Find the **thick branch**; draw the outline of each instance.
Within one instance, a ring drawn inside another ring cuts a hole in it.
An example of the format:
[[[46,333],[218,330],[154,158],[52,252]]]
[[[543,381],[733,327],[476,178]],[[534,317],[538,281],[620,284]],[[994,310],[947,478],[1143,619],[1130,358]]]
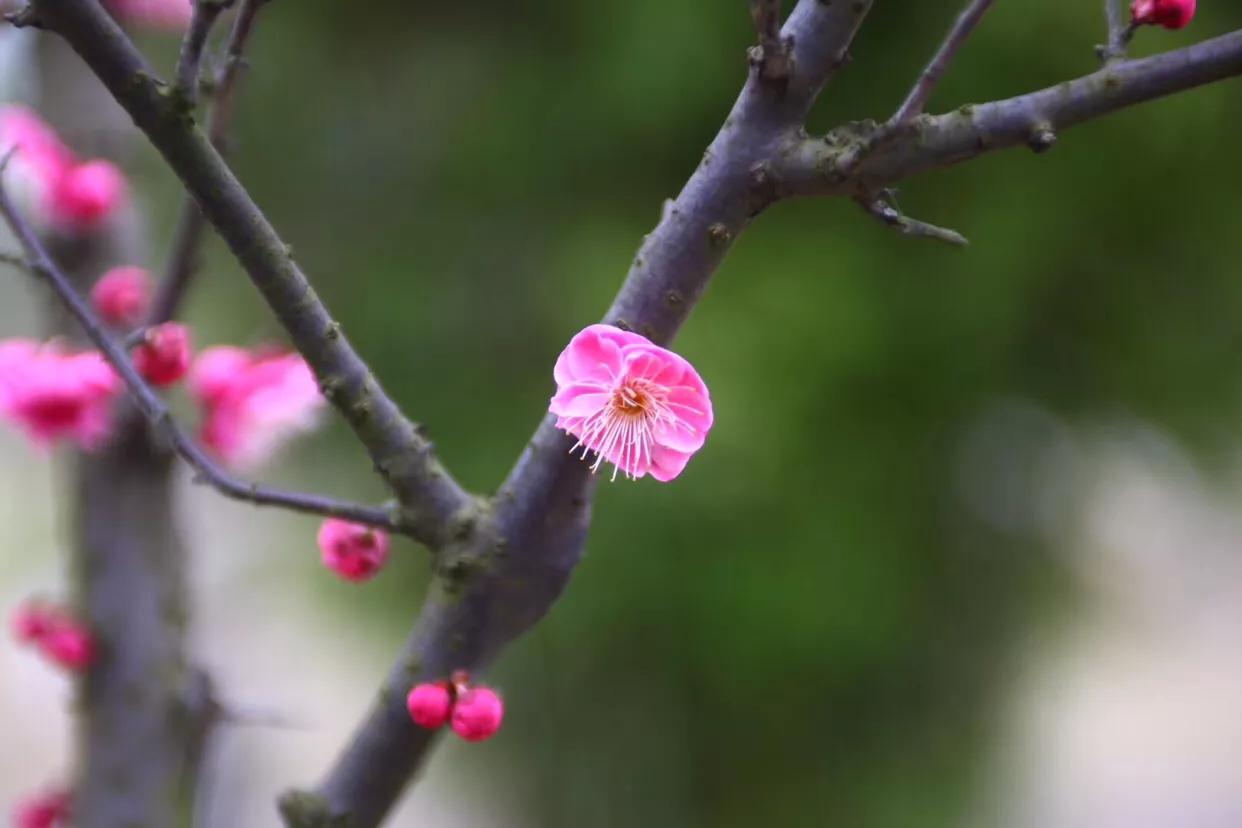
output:
[[[933,117],[924,116],[880,139],[859,155],[859,145],[867,145],[882,128],[855,124],[819,138],[798,139],[776,164],[781,196],[854,195],[863,187],[873,190],[924,171],[960,163],[987,152],[1024,144],[1038,150],[1050,147],[1059,131],[1132,105],[1242,74],[1242,30],[1146,59],[1113,63],[1093,74],[1043,90],[997,102],[962,107],[955,112]],[[841,158],[858,156],[848,173],[841,171]]]
[[[413,535],[431,546],[442,545],[453,531],[454,518],[473,508],[474,500],[442,468],[430,443],[389,398],[316,295],[286,245],[208,140],[161,84],[120,28],[94,0],[34,0],[33,4],[43,25],[63,36],[91,68],[165,158],[238,259],[317,376],[325,395],[345,418],[396,495]]]
[[[162,280],[152,304],[149,322],[155,325],[175,317],[199,263],[206,221],[193,196],[187,194],[182,205]],[[212,144],[223,157],[228,155],[228,141],[233,119],[234,103],[245,52],[257,13],[266,0],[242,0],[224,51],[224,61],[212,83],[212,96],[208,122],[208,135]]]
[[[956,20],[942,44],[913,87],[905,100],[892,117],[890,122],[894,125],[904,123],[922,113],[937,84],[960,49],[995,0],[972,0]]]
[[[137,372],[122,346],[114,341],[66,276],[54,263],[29,226],[16,209],[4,188],[0,185],[0,212],[25,250],[28,259],[21,265],[45,280],[90,340],[117,371],[142,415],[167,438],[175,451],[198,472],[199,478],[227,497],[260,505],[270,505],[300,512],[338,517],[394,531],[407,531],[395,516],[385,509],[362,506],[317,495],[293,492],[261,486],[235,478],[219,467],[190,437],[177,427],[168,408],[156,393]]]
[[[432,733],[410,725],[403,696],[415,681],[445,676],[455,668],[479,669],[543,616],[559,596],[579,560],[587,532],[595,481],[582,459],[567,452],[572,443],[548,417],[543,421],[497,494],[485,519],[463,527],[463,539],[438,557],[436,578],[414,629],[366,718],[316,794],[296,793],[285,798],[282,811],[289,826],[330,824],[323,819],[345,815],[354,828],[371,828],[380,822],[433,744]],[[774,90],[754,69],[725,123],[701,163],[640,249],[620,292],[604,319],[639,331],[660,343],[670,342],[695,305],[732,242],[774,197],[767,159],[797,131],[814,98],[835,69],[845,62],[847,50],[871,3],[800,1],[786,23],[781,36],[793,44],[794,70],[784,90]]]

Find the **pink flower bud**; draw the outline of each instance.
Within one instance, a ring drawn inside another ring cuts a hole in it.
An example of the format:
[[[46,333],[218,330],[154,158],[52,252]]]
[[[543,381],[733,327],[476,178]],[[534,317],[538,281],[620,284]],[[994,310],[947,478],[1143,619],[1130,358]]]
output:
[[[13,825],[17,828],[54,828],[59,825],[65,825],[69,816],[71,797],[67,791],[56,790],[42,793],[27,798],[19,802],[13,812]]]
[[[96,283],[91,292],[92,305],[101,318],[109,324],[119,328],[130,327],[138,323],[147,312],[151,297],[151,282],[147,271],[138,267],[123,266],[110,269]]]
[[[190,336],[188,328],[182,324],[170,322],[155,327],[147,331],[143,343],[136,348],[133,354],[134,368],[155,387],[166,386],[179,381],[188,371],[191,357]]]
[[[318,535],[323,564],[346,580],[356,582],[366,581],[375,575],[384,565],[388,557],[390,542],[388,535],[380,530],[336,518],[328,518],[322,525]]]
[[[90,633],[69,619],[63,619],[60,624],[45,634],[38,644],[46,658],[71,672],[81,672],[88,668],[94,659],[95,651],[93,638]]]
[[[1188,25],[1193,18],[1196,10],[1196,0],[1133,0],[1131,7],[1132,18],[1134,25],[1159,25],[1169,29],[1179,29]]]
[[[18,641],[25,643],[32,643],[40,640],[48,633],[52,625],[52,621],[47,608],[34,602],[29,602],[19,607],[11,617],[11,629],[14,636]]]
[[[75,232],[91,230],[108,217],[124,200],[127,188],[123,174],[115,165],[107,161],[97,160],[76,165],[65,171],[57,182],[51,195],[51,212],[53,221],[63,228]]]
[[[499,730],[503,717],[503,703],[499,695],[491,689],[483,687],[477,687],[467,691],[458,697],[453,707],[451,726],[453,731],[464,740],[474,742],[488,739]]]
[[[426,729],[438,729],[448,721],[452,706],[452,702],[449,691],[443,682],[439,683],[421,683],[412,688],[407,697],[407,708],[414,723]]]

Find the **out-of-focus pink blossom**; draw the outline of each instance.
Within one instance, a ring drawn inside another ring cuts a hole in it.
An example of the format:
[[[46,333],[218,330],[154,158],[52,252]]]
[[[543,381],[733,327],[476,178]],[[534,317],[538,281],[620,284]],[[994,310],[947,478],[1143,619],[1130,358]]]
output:
[[[20,643],[32,643],[40,640],[50,631],[52,624],[52,618],[48,608],[39,603],[29,602],[20,606],[13,614],[11,618],[11,629],[14,636]]]
[[[109,412],[110,402],[121,386],[114,369],[96,352],[65,353],[53,344],[43,345],[32,340],[12,339],[0,342],[0,417],[16,423],[38,445],[47,446],[59,439],[69,439],[85,450],[95,449],[108,437],[111,427]]]
[[[32,217],[44,220],[48,214],[52,193],[65,171],[77,163],[72,153],[61,141],[53,129],[30,110],[18,105],[0,106],[0,155],[13,150],[13,155],[6,170],[6,182],[20,207]]]
[[[504,710],[502,698],[492,689],[484,687],[476,687],[466,691],[457,697],[453,705],[451,729],[464,740],[473,742],[488,739],[498,731],[502,723]]]
[[[61,229],[70,232],[86,232],[94,229],[110,216],[125,199],[127,188],[124,176],[116,165],[104,160],[95,160],[73,166],[64,171],[52,189],[50,203],[51,221]]]
[[[125,200],[127,188],[123,173],[110,162],[99,160],[80,162],[49,126],[30,110],[16,105],[0,106],[0,155],[16,148],[5,175],[18,204],[36,223],[70,233],[87,233],[100,226]]]
[[[94,639],[90,632],[70,614],[58,608],[32,602],[24,605],[15,613],[12,623],[13,631],[18,640],[35,646],[50,661],[72,672],[84,671],[93,661],[95,653]]]
[[[1159,25],[1169,29],[1180,29],[1188,25],[1194,17],[1196,9],[1196,0],[1134,0],[1131,4],[1132,21],[1136,25]]]
[[[14,828],[55,828],[68,825],[71,803],[71,794],[64,790],[49,790],[26,798],[20,801],[14,809],[12,817]]]
[[[224,346],[205,349],[200,353],[191,370],[189,380],[191,392],[205,414],[200,432],[203,444],[227,464],[235,468],[251,468],[269,458],[284,442],[317,426],[325,403],[313,374],[303,358],[295,353],[248,352],[238,348]]]
[[[147,331],[142,342],[133,352],[134,367],[148,382],[157,387],[169,385],[181,379],[188,372],[191,356],[190,336],[188,327],[180,323],[171,322],[153,327]]]
[[[370,579],[383,567],[389,555],[390,539],[386,533],[374,528],[335,518],[329,518],[324,521],[317,536],[323,564],[345,580],[360,582]]]
[[[445,681],[435,683],[421,683],[412,688],[407,697],[407,709],[411,718],[415,724],[428,729],[438,729],[448,721],[452,707],[452,698]]]
[[[102,319],[115,327],[124,328],[136,325],[146,313],[150,305],[152,286],[148,272],[143,267],[121,266],[110,269],[96,282],[91,291],[92,306]]]
[[[67,619],[63,619],[61,623],[45,634],[39,641],[40,650],[47,659],[71,672],[81,672],[88,668],[94,659],[95,650],[93,637],[86,629]]]
[[[180,31],[187,27],[192,13],[191,0],[106,0],[106,5],[123,20],[158,29]]]
[[[550,411],[557,416],[557,426],[579,439],[573,450],[582,448],[584,458],[589,451],[598,455],[591,467],[594,472],[605,461],[614,464],[614,480],[618,469],[632,479],[649,473],[659,481],[669,481],[680,474],[693,454],[702,446],[714,421],[709,391],[696,371],[685,359],[637,334],[599,323],[578,333],[558,358],[554,370],[557,392],[550,402]]]

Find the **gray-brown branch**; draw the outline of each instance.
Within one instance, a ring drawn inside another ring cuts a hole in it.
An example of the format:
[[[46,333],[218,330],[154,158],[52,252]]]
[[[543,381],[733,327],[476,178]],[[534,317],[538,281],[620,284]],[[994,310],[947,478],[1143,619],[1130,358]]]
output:
[[[339,323],[331,317],[295,261],[290,250],[168,86],[160,81],[126,35],[95,0],[32,0],[40,24],[62,36],[86,62],[165,159],[243,267],[314,372],[326,397],[345,418],[396,496],[402,511],[402,521],[416,538],[435,548],[451,537],[460,518],[474,509],[476,500],[463,490],[441,465],[429,440],[405,417],[346,338]]]
[[[0,184],[0,213],[26,252],[26,260],[20,265],[45,280],[86,336],[100,351],[120,376],[138,410],[159,434],[167,440],[174,451],[196,470],[199,480],[210,485],[226,497],[263,506],[274,506],[298,512],[342,518],[396,532],[407,532],[398,515],[387,509],[365,506],[318,495],[289,491],[263,486],[236,478],[219,467],[192,438],[176,425],[171,413],[160,397],[136,371],[122,344],[116,342],[73,285],[69,277],[57,266]]]
[[[992,151],[1024,145],[1040,150],[1049,148],[1060,131],[1129,106],[1242,74],[1242,30],[1145,59],[1111,63],[1095,73],[1042,90],[996,102],[964,106],[953,112],[937,116],[921,116],[894,131],[872,124],[851,124],[815,138],[798,136],[775,163],[781,196],[855,195],[861,186],[874,190],[925,171],[950,166]],[[851,161],[843,171],[843,158]]]
[[[193,196],[187,193],[181,208],[160,285],[153,300],[148,322],[155,325],[175,317],[198,267],[207,223]],[[224,60],[211,83],[211,103],[208,115],[208,135],[212,144],[222,156],[227,156],[240,74],[245,62],[244,56],[258,11],[268,0],[242,0],[224,50]]]
[[[922,113],[936,86],[956,55],[995,0],[971,0],[955,21],[944,41],[916,82],[906,98],[892,117],[890,123],[901,124]]]
[[[672,341],[732,243],[758,213],[781,197],[818,194],[856,197],[923,170],[959,162],[993,148],[1029,141],[1046,148],[1056,130],[1134,103],[1242,72],[1242,35],[1232,35],[1168,55],[1115,68],[1048,91],[934,118],[920,116],[878,142],[876,125],[853,125],[824,140],[806,138],[802,126],[811,102],[833,71],[844,63],[850,42],[871,4],[800,0],[781,33],[793,43],[794,70],[783,91],[761,81],[756,66],[704,159],[641,248],[605,321],[637,330],[662,344]],[[495,497],[459,521],[435,556],[435,576],[418,621],[372,708],[317,791],[290,793],[281,804],[289,826],[349,825],[370,828],[383,818],[429,750],[435,736],[410,724],[402,698],[415,681],[440,677],[457,668],[479,669],[544,615],[557,598],[579,560],[588,527],[595,480],[581,459],[567,454],[571,442],[546,416]],[[240,189],[226,168],[188,137],[184,127],[171,124],[131,46],[93,16],[85,0],[36,0],[48,26],[64,34],[96,70],[208,209],[208,217],[228,238],[238,220],[262,220],[247,198],[226,197],[214,204],[201,193]],[[235,239],[229,242],[275,307],[285,306],[284,275],[293,264],[260,258]],[[861,148],[856,166],[844,175],[836,163],[843,151]],[[281,319],[297,330],[308,324],[296,313]],[[280,277],[272,288],[269,263]],[[259,242],[279,242],[263,233]]]

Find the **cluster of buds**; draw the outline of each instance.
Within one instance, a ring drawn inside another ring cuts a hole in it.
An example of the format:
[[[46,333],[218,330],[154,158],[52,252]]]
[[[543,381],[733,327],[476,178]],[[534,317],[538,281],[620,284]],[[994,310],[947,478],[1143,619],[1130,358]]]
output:
[[[455,671],[448,680],[418,684],[411,689],[407,697],[407,708],[412,721],[421,727],[434,730],[441,727],[447,722],[455,733],[464,740],[474,742],[486,740],[495,734],[501,726],[504,711],[502,699],[493,689],[483,686],[472,686],[467,671]]]
[[[28,109],[14,105],[0,107],[0,153],[14,152],[9,168],[12,178],[10,184],[24,210],[38,224],[64,233],[78,235],[96,231],[126,200],[127,186],[124,176],[113,163],[102,160],[80,161],[49,125]]]
[[[66,438],[85,450],[96,448],[106,439],[110,431],[109,409],[111,401],[120,388],[120,380],[109,364],[97,352],[75,352],[64,349],[58,342],[42,343],[25,339],[13,339],[0,342],[0,417],[15,422],[39,448]]]
[[[1170,29],[1182,29],[1190,23],[1196,13],[1196,0],[1133,0],[1131,6],[1132,26],[1157,25]]]
[[[96,649],[92,635],[82,624],[64,610],[38,602],[30,602],[18,608],[12,619],[12,632],[19,641],[34,646],[50,661],[71,672],[81,672],[88,668],[94,659]]]
[[[358,582],[369,580],[383,567],[389,557],[390,539],[387,533],[375,528],[336,518],[329,518],[322,523],[317,538],[323,564],[344,580]]]

